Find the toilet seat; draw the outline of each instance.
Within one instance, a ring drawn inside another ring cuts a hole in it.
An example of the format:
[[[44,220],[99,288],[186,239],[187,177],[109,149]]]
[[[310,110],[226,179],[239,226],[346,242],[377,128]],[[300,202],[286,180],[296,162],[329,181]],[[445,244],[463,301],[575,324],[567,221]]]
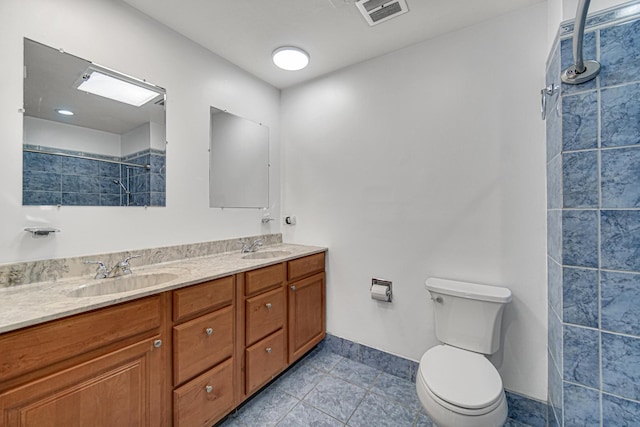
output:
[[[421,358],[419,372],[419,378],[426,391],[436,402],[450,410],[464,415],[480,415],[490,412],[500,405],[505,397],[501,377],[493,365],[483,355],[447,345],[439,345],[427,351]]]

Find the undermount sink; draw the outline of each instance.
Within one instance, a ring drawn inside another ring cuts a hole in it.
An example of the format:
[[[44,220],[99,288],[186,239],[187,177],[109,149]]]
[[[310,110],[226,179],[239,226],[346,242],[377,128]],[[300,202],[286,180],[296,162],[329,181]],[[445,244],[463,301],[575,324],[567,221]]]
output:
[[[288,251],[277,250],[272,251],[262,251],[246,254],[241,257],[244,259],[267,259],[280,257],[289,255],[292,253]]]
[[[136,290],[159,285],[176,279],[180,276],[170,273],[142,274],[138,275],[134,274],[104,279],[96,279],[90,284],[83,285],[71,291],[66,294],[71,297],[87,297],[108,295]]]

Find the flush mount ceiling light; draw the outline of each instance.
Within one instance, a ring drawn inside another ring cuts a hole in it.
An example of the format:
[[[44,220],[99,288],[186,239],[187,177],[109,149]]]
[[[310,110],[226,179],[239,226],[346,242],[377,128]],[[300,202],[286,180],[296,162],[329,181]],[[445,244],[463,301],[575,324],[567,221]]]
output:
[[[64,109],[56,109],[55,111],[59,114],[67,116],[73,116],[74,114],[72,111]]]
[[[138,107],[143,105],[160,95],[159,93],[138,85],[107,74],[105,73],[90,69],[82,77],[82,82],[77,89],[114,100]]]
[[[274,64],[280,68],[285,70],[294,71],[300,70],[306,67],[309,62],[309,56],[307,52],[300,48],[288,46],[289,47],[280,47],[273,52],[272,57]]]

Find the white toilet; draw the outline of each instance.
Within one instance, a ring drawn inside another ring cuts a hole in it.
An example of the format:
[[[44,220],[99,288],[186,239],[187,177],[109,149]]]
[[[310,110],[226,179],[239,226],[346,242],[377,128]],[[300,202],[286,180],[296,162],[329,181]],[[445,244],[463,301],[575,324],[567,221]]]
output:
[[[485,356],[496,352],[500,346],[500,333],[504,304],[511,302],[511,291],[505,288],[434,278],[428,278],[425,285],[435,305],[435,327],[437,339],[443,343],[428,350],[421,358],[416,380],[417,394],[428,415],[438,427],[502,427],[506,421],[508,408],[501,378],[497,370]]]

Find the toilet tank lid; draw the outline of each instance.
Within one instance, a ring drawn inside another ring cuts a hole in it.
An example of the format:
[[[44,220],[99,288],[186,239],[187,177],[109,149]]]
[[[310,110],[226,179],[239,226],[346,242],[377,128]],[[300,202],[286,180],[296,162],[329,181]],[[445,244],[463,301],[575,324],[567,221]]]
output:
[[[425,282],[425,288],[429,291],[436,292],[442,294],[478,300],[502,303],[507,303],[511,302],[512,298],[511,292],[508,288],[484,285],[467,282],[430,277]]]

